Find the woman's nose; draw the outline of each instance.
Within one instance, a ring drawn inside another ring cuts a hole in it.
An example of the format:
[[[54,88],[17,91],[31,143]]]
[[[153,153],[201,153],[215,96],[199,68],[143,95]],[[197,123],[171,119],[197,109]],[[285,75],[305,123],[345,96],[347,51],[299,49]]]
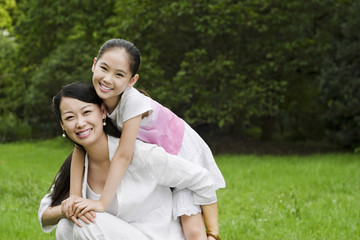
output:
[[[77,118],[76,127],[79,128],[80,128],[84,126],[86,122],[84,118],[83,117],[79,117]]]

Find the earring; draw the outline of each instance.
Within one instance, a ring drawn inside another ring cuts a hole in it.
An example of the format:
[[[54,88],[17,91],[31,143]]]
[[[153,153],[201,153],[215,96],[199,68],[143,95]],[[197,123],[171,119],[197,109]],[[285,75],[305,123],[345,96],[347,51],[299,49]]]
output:
[[[106,126],[106,121],[107,120],[103,119],[103,126]]]
[[[63,131],[62,137],[65,138],[66,136],[65,131]]]

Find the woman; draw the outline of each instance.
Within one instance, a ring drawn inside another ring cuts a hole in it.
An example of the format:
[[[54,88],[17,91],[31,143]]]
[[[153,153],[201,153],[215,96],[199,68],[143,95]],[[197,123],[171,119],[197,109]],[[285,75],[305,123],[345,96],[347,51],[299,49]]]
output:
[[[79,223],[74,217],[68,216],[73,222],[64,217],[65,208],[72,206],[76,209],[81,209],[86,200],[81,198],[63,200],[68,193],[68,183],[60,184],[55,183],[63,182],[69,172],[69,164],[60,171],[51,192],[43,198],[39,211],[39,218],[44,231],[50,231],[55,228],[54,224],[58,222],[57,239],[184,239],[179,220],[172,219],[172,196],[170,187],[187,188],[194,192],[194,202],[206,208],[216,203],[216,196],[212,181],[205,169],[184,159],[168,154],[161,148],[154,145],[137,141],[132,161],[119,186],[112,202],[105,213],[96,213],[95,222],[93,222],[95,213],[89,212],[81,216]],[[119,143],[119,138],[109,135],[110,131],[104,130],[110,123],[106,121],[106,112],[101,100],[91,85],[83,83],[74,83],[63,88],[53,99],[54,111],[66,136],[86,152],[82,190],[82,197],[98,201],[102,192],[111,160]],[[205,216],[205,223],[209,231],[218,232],[217,212],[209,216]],[[59,190],[59,186],[66,186],[66,189]],[[58,203],[62,201],[62,207]]]

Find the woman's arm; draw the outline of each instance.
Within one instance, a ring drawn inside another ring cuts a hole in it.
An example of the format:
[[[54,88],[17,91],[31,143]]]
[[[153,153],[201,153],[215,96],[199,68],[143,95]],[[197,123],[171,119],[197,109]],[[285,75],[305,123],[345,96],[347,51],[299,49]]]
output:
[[[217,202],[212,204],[206,205],[201,205],[204,217],[204,220],[207,231],[208,231],[215,235],[219,235],[218,215],[218,211]]]
[[[52,207],[48,207],[44,212],[41,218],[42,222],[42,225],[45,226],[49,225],[53,225],[57,224],[60,219],[66,216],[62,214],[61,209],[61,205],[57,205],[59,206]]]
[[[61,218],[66,218],[65,210],[67,201],[69,201],[69,198],[63,201],[61,205],[59,205],[52,207],[50,206],[45,209],[41,216],[41,225],[44,227],[54,225],[56,225]],[[93,211],[91,211],[86,213],[81,217],[79,218],[87,224],[89,224],[90,222],[94,222],[94,217],[95,219],[96,215]],[[71,216],[70,219],[76,224],[81,227],[81,224],[75,216]],[[80,199],[77,197],[75,197],[76,199]]]
[[[208,231],[212,233],[214,236],[219,235],[217,199],[213,181],[210,177],[209,172],[204,168],[188,160],[167,153],[163,150],[161,148],[153,147],[151,153],[147,155],[147,159],[150,164],[150,168],[154,176],[161,184],[182,189],[187,188],[194,192],[194,204],[201,205],[203,212],[205,225]],[[208,239],[214,239],[213,237],[209,236]]]
[[[190,161],[168,153],[162,148],[157,146],[139,142],[138,146],[140,157],[157,182],[161,185],[172,187],[176,187],[180,189],[188,188],[190,190],[194,192],[194,203],[200,205],[208,205],[217,202],[216,193],[214,187],[214,183],[206,169]]]

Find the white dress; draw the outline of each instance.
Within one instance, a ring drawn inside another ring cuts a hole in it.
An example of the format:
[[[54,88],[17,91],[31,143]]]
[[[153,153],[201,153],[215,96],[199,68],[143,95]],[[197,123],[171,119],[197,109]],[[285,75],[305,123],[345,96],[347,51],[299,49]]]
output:
[[[179,219],[173,219],[172,214],[172,195],[170,187],[187,188],[193,191],[193,196],[194,204],[201,205],[211,204],[217,201],[213,181],[206,169],[189,161],[173,155],[166,153],[164,149],[153,144],[148,144],[141,141],[137,140],[135,146],[133,158],[120,184],[117,189],[116,196],[117,208],[116,217],[129,224],[139,230],[147,237],[151,239],[184,239]],[[108,136],[109,154],[111,160],[119,144],[119,139],[114,137]],[[83,196],[87,196],[88,159],[86,155],[85,162],[85,169],[82,190]],[[50,201],[47,194],[41,202],[38,215],[40,223],[42,214],[49,205]],[[46,233],[52,230],[57,226],[41,226]],[[127,232],[126,228],[114,229],[114,231],[118,231]],[[109,235],[106,239],[116,239],[115,235]]]
[[[215,185],[215,190],[226,187],[225,181],[215,161],[212,153],[210,149],[203,139],[184,121],[178,117],[172,112],[152,99],[142,94],[133,87],[126,89],[122,95],[120,100],[114,111],[108,115],[116,125],[121,132],[123,123],[128,120],[143,113],[148,112],[149,116],[142,119],[141,122],[138,137],[142,141],[159,145],[164,148],[167,152],[191,161],[208,169]],[[174,219],[182,215],[193,215],[201,212],[200,206],[193,203],[193,193],[188,189],[182,189],[176,188],[173,192],[174,199],[173,204],[173,215]]]

